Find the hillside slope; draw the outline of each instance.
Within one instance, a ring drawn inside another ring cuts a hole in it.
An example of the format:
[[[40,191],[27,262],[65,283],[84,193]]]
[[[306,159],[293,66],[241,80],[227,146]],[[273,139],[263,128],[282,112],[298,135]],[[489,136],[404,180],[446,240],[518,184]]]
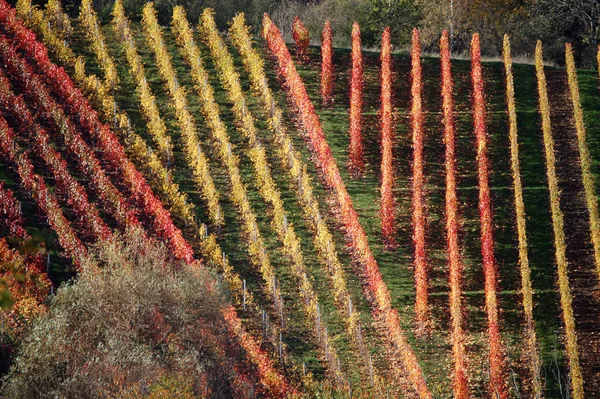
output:
[[[126,204],[136,203],[132,211],[149,233],[171,243],[173,253],[186,259],[187,249],[223,274],[243,323],[291,383],[305,389],[312,379],[346,391],[376,388],[380,394],[412,391],[388,354],[380,323],[371,316],[370,298],[364,296],[331,194],[325,187],[277,71],[261,38],[253,42],[265,62],[268,84],[281,108],[293,147],[306,168],[320,217],[331,234],[336,255],[323,255],[315,230],[316,222],[307,216],[296,182],[279,153],[281,145],[267,124],[270,116],[252,87],[241,55],[228,36],[222,36],[240,79],[245,108],[234,102],[209,45],[209,35],[194,28],[194,39],[215,100],[223,135],[216,134],[205,91],[200,90],[173,28],[164,26],[159,30],[176,78],[170,81],[157,60],[145,21],[130,23],[130,37],[124,37],[122,24],[97,25],[101,35],[91,32],[84,19],[70,20],[73,30],[63,43],[55,13],[39,11],[25,21],[49,47],[52,61],[64,66],[116,136],[161,203],[144,200],[111,159],[102,158],[100,165]],[[348,119],[351,58],[349,49],[333,49],[333,104],[324,108],[320,96],[321,48],[310,46],[306,60],[294,60],[322,124],[325,135],[400,318],[433,395],[446,398],[452,396],[452,356],[445,223],[445,181],[440,59],[431,57],[422,58],[423,77],[425,206],[432,328],[426,338],[415,335],[415,299],[411,213],[412,161],[410,56],[403,53],[392,53],[392,82],[397,249],[386,251],[380,225],[379,53],[363,52],[364,83],[363,100],[364,176],[356,179],[348,172]],[[534,66],[514,65],[516,105],[529,254],[534,292],[534,315],[547,397],[556,397],[568,389],[568,372],[558,290],[549,200]],[[495,251],[499,283],[500,328],[507,359],[511,395],[531,390],[524,341],[524,321],[510,157],[503,63],[487,62],[483,66]],[[585,204],[572,112],[565,70],[546,67],[555,136],[562,209],[566,217],[567,253],[586,396],[600,396],[600,339],[597,335],[598,283],[589,235],[589,218]],[[481,254],[476,154],[471,95],[470,61],[452,60],[456,127],[456,144],[461,253],[464,264],[464,313],[471,393],[480,397],[487,389],[487,328]],[[79,168],[85,157],[70,153],[68,140],[23,84],[14,84],[14,93],[23,95],[36,122],[51,133],[53,146],[66,159],[68,171],[80,182],[101,220],[111,229],[123,229],[114,198],[99,191],[89,172]],[[0,178],[22,204],[28,233],[43,238],[50,253],[49,276],[56,285],[74,274],[75,266],[55,227],[47,223],[6,157],[0,158]],[[578,71],[594,181],[599,182],[600,136],[598,79],[596,71]],[[59,194],[60,206],[84,247],[97,240],[75,206]],[[339,261],[350,301],[336,298],[331,259]],[[59,183],[37,154],[32,154],[36,170],[57,193]],[[348,325],[348,313],[360,318],[362,350]],[[239,116],[253,114],[256,138],[249,139]],[[178,229],[160,227],[162,204]],[[94,133],[67,108],[67,116],[79,131]],[[90,152],[104,157],[108,150],[86,136]],[[152,111],[164,122],[162,133],[151,130]],[[143,66],[142,76],[131,67],[135,52]],[[266,155],[266,167],[255,166],[259,151]],[[3,42],[12,40],[6,28],[0,27]],[[0,110],[14,130],[16,119],[5,117],[11,110]],[[215,200],[210,198],[208,180],[214,183]],[[33,144],[30,138],[20,137],[22,147]],[[200,152],[206,157],[206,168],[199,166]],[[113,60],[115,76],[111,76],[107,60]],[[265,194],[264,183],[272,178],[273,185]],[[275,192],[285,213],[278,213]],[[61,103],[56,87],[50,97]],[[289,242],[293,230],[298,245]],[[160,144],[167,138],[173,148]],[[179,230],[186,243],[178,241]],[[102,36],[103,44],[93,43]]]

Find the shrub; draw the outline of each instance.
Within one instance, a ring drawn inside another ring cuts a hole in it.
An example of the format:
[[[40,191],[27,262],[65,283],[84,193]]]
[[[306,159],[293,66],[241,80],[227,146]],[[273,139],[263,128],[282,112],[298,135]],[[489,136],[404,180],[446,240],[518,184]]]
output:
[[[141,231],[134,230],[114,241],[98,246],[93,252],[102,269],[95,272],[83,272],[76,281],[61,288],[53,299],[48,313],[39,319],[25,339],[19,357],[7,378],[3,393],[12,398],[95,397],[120,396],[138,392],[144,395],[171,386],[182,392],[193,391],[194,395],[212,394],[217,397],[229,397],[237,391],[253,389],[239,364],[242,354],[227,336],[222,315],[227,299],[219,283],[206,269],[173,262],[166,247],[143,238]]]

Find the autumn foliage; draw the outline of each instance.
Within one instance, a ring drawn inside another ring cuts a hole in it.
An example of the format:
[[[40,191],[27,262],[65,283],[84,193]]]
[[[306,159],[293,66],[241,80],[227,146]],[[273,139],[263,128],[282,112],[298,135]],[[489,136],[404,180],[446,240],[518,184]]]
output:
[[[450,311],[452,327],[451,334],[453,357],[453,389],[454,397],[458,399],[465,399],[470,397],[468,382],[468,376],[465,343],[465,332],[463,328],[462,289],[462,282],[464,267],[461,257],[459,241],[459,215],[457,195],[455,134],[453,89],[448,32],[444,31],[440,40],[441,70],[441,88],[443,104],[443,115],[445,150],[446,191],[445,196],[447,248],[448,253],[450,296]]]
[[[333,236],[319,210],[320,206],[314,192],[313,186],[300,153],[294,149],[291,137],[288,133],[282,111],[276,106],[272,91],[269,87],[263,66],[263,61],[259,54],[252,46],[251,37],[248,28],[245,24],[244,15],[239,13],[234,19],[229,31],[229,35],[240,54],[254,90],[258,93],[264,110],[270,115],[269,126],[275,137],[277,145],[277,155],[295,183],[294,188],[306,220],[310,222],[314,231],[314,244],[320,254],[322,265],[328,274],[338,310],[343,315],[348,331],[359,354],[363,359],[365,374],[370,374],[371,385],[379,385],[377,373],[372,366],[368,346],[363,337],[363,329],[361,325],[359,312],[352,304],[352,299],[348,291],[344,268],[336,251]]]
[[[329,20],[328,19],[325,23],[322,34],[321,55],[322,53],[321,76],[321,92],[322,102],[324,106],[332,105],[333,99],[333,81],[332,58],[332,32]]]
[[[501,341],[498,318],[498,308],[496,295],[497,287],[496,275],[497,271],[494,255],[493,227],[489,181],[489,174],[487,154],[487,137],[485,122],[485,103],[479,39],[479,35],[474,33],[471,45],[471,73],[473,89],[473,100],[474,114],[473,118],[477,152],[477,163],[479,186],[479,203],[482,251],[485,285],[486,308],[488,319],[488,328],[490,379],[490,394],[495,398],[504,399],[508,397],[505,374],[505,361]]]
[[[411,92],[412,103],[411,110],[413,153],[412,208],[413,240],[415,252],[414,258],[416,293],[416,301],[415,306],[417,329],[422,332],[426,330],[428,322],[428,288],[427,265],[425,243],[425,230],[426,222],[424,205],[423,134],[423,116],[421,92],[422,88],[422,74],[420,58],[421,49],[419,31],[415,27],[412,34],[411,65],[412,65],[411,74],[412,81]]]
[[[193,252],[189,244],[183,237],[180,230],[174,226],[169,213],[154,194],[144,178],[127,157],[122,146],[106,124],[100,122],[98,115],[66,72],[52,63],[48,57],[47,49],[42,44],[35,40],[35,34],[24,27],[16,17],[14,10],[3,0],[0,3],[0,20],[7,31],[14,36],[15,43],[35,64],[37,69],[44,74],[48,83],[65,108],[71,113],[78,115],[78,122],[85,131],[89,132],[96,146],[102,150],[101,154],[108,170],[116,174],[126,187],[132,198],[145,215],[149,216],[153,231],[167,242],[176,257],[191,262],[193,258]]]
[[[377,319],[381,321],[393,349],[390,353],[398,362],[417,395],[421,398],[428,398],[432,397],[417,359],[402,330],[398,313],[391,305],[391,295],[383,280],[377,263],[370,249],[365,231],[360,224],[358,217],[323,132],[322,128],[304,85],[294,65],[289,52],[279,30],[266,14],[264,24],[266,29],[265,33],[268,47],[277,60],[279,67],[278,72],[285,80],[289,96],[296,109],[304,131],[310,143],[310,147],[317,162],[321,175],[327,186],[333,193],[336,207],[340,213],[340,221],[344,225],[347,238],[359,265],[361,278],[367,295],[374,298],[373,311]]]
[[[297,55],[300,60],[304,60],[307,56],[307,52],[310,41],[309,31],[304,25],[298,16],[296,16],[293,21],[292,30],[293,39],[296,43],[296,47]]]
[[[381,126],[381,197],[380,214],[382,234],[386,247],[390,249],[396,247],[395,232],[395,204],[393,190],[394,182],[393,159],[393,142],[394,138],[393,129],[391,95],[392,78],[391,65],[391,50],[390,29],[388,26],[382,34],[381,57],[381,106],[380,110]]]
[[[546,171],[548,183],[554,238],[555,253],[558,273],[558,283],[563,320],[565,328],[567,356],[569,360],[571,385],[573,398],[578,399],[584,399],[583,378],[579,358],[579,353],[572,302],[572,297],[568,274],[568,263],[566,253],[566,243],[564,227],[564,215],[560,207],[560,192],[556,170],[556,161],[550,114],[550,108],[543,62],[542,43],[537,41],[535,59],[539,101],[539,108],[542,121],[542,127],[546,164]]]
[[[271,209],[271,227],[279,238],[283,251],[291,261],[291,270],[299,287],[304,311],[307,317],[307,328],[313,330],[321,348],[322,354],[332,379],[341,388],[346,385],[345,373],[342,369],[335,345],[327,331],[327,326],[322,320],[320,310],[319,298],[310,279],[303,252],[294,225],[287,222],[286,210],[283,203],[281,194],[273,178],[266,151],[259,137],[255,119],[252,112],[246,107],[247,100],[244,94],[239,75],[235,70],[234,61],[220,36],[211,10],[207,9],[202,13],[200,27],[215,64],[217,72],[229,98],[232,102],[234,115],[239,127],[238,130],[248,143],[250,148],[249,154],[254,170],[254,174],[260,194]]]
[[[580,97],[576,68],[571,43],[565,44],[565,57],[570,97],[572,102],[579,153],[586,203],[590,219],[590,237],[594,250],[594,257],[597,275],[600,279],[600,216],[598,208],[598,202],[595,187],[595,181],[592,171],[592,161],[588,147],[586,131]]]
[[[362,55],[360,31],[359,24],[354,22],[352,32],[352,65],[350,95],[350,103],[349,122],[350,126],[349,139],[349,157],[350,163],[349,167],[352,174],[359,176],[363,174],[364,170],[363,140],[362,137],[362,102],[363,78]]]
[[[56,198],[49,189],[45,183],[42,177],[34,172],[34,167],[29,157],[27,152],[20,151],[20,147],[15,143],[15,135],[13,130],[9,127],[7,122],[4,118],[0,116],[0,155],[18,175],[22,186],[29,192],[44,216],[46,217],[48,223],[57,234],[59,243],[62,247],[67,255],[72,259],[74,264],[79,268],[88,258],[88,252],[68,220],[65,216]]]
[[[109,228],[100,217],[98,210],[94,205],[90,203],[86,192],[79,182],[73,178],[67,168],[67,164],[60,154],[50,144],[50,138],[47,132],[36,123],[23,98],[15,95],[10,89],[10,83],[0,70],[0,105],[5,111],[5,115],[10,115],[15,122],[16,120],[21,134],[29,137],[35,151],[40,155],[48,169],[52,174],[56,182],[56,187],[61,196],[65,198],[85,228],[95,240],[107,240],[112,236]]]
[[[521,179],[519,156],[516,109],[510,45],[508,35],[504,35],[503,54],[506,76],[506,93],[509,121],[509,132],[511,156],[511,165],[513,181],[519,252],[519,263],[521,274],[521,283],[526,327],[527,349],[527,358],[532,380],[533,396],[537,398],[542,397],[542,379],[540,371],[541,362],[538,351],[535,324],[533,317],[533,293],[527,244],[525,207],[523,197],[523,189]]]

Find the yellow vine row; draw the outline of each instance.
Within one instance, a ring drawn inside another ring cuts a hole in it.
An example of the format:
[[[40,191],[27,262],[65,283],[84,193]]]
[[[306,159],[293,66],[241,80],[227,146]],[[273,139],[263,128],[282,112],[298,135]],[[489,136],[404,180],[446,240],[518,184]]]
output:
[[[596,270],[597,275],[600,279],[600,218],[598,208],[598,202],[594,186],[594,178],[591,169],[591,158],[586,140],[586,132],[580,98],[576,68],[571,44],[567,43],[565,47],[566,66],[568,77],[568,82],[573,109],[581,166],[586,202],[590,219],[590,228],[591,240],[593,245]]]
[[[311,181],[300,155],[294,148],[283,119],[282,111],[277,105],[268,84],[260,55],[253,49],[248,28],[245,24],[244,14],[240,13],[234,18],[229,31],[229,35],[232,42],[239,52],[243,63],[249,76],[254,91],[258,93],[262,105],[268,115],[270,129],[274,135],[278,157],[295,183],[293,187],[301,205],[305,218],[310,224],[313,230],[314,237],[313,241],[330,279],[337,307],[344,319],[346,326],[355,346],[363,360],[364,370],[368,372],[373,383],[379,385],[381,381],[372,366],[369,350],[363,338],[360,320],[360,314],[352,304],[352,300],[348,290],[343,268],[336,251],[332,235],[325,221],[321,216],[318,203],[314,195]]]
[[[169,92],[176,112],[176,117],[181,135],[183,151],[185,160],[194,177],[194,182],[207,204],[209,218],[215,226],[221,226],[224,222],[224,217],[219,202],[219,196],[210,173],[208,161],[200,145],[197,135],[195,122],[188,110],[183,89],[177,85],[168,56],[165,51],[155,56],[161,74],[165,76],[168,83]],[[124,16],[121,2],[117,0],[114,8],[115,23],[124,27],[129,25],[128,19]],[[147,12],[144,12],[143,27],[149,30],[146,18]],[[153,41],[147,41],[152,47]]]
[[[105,83],[110,90],[114,90],[119,82],[117,70],[112,58],[109,53],[101,31],[99,25],[97,15],[92,6],[92,0],[82,0],[80,7],[79,18],[82,25],[83,32],[89,42],[99,62],[100,67],[103,71],[105,79]]]
[[[200,98],[202,112],[213,136],[218,146],[217,154],[228,173],[231,185],[231,198],[237,208],[240,223],[246,237],[246,248],[253,266],[259,270],[264,281],[264,289],[266,296],[272,299],[275,308],[284,323],[283,305],[279,285],[276,280],[275,270],[271,264],[257,222],[246,193],[246,188],[242,180],[238,165],[238,159],[232,152],[232,146],[229,141],[226,127],[220,118],[218,106],[215,101],[212,88],[209,83],[207,74],[200,62],[200,53],[193,41],[193,35],[182,8],[177,7],[174,11],[173,22],[173,32],[177,37],[177,41],[187,62],[191,64],[191,74]],[[170,57],[166,57],[164,62],[170,63]],[[157,48],[157,54],[164,54]],[[160,68],[162,75],[166,69]],[[152,41],[158,45],[161,41]]]
[[[64,41],[69,40],[73,32],[73,30],[70,19],[63,11],[62,5],[60,0],[49,0],[46,4],[44,11],[44,14],[47,22],[55,33],[57,37]]]
[[[147,129],[150,134],[163,162],[172,157],[173,151],[171,140],[167,133],[166,125],[161,117],[153,94],[146,79],[144,67],[135,45],[133,35],[130,30],[129,24],[125,16],[122,3],[118,1],[114,4],[113,15],[113,28],[124,49],[126,58],[129,65],[129,72],[132,76],[136,85],[136,90],[140,100],[140,107],[143,116],[146,122]]]
[[[556,171],[556,163],[550,116],[550,106],[547,93],[545,73],[543,68],[542,43],[538,41],[536,47],[535,59],[540,111],[542,119],[542,127],[546,161],[546,168],[550,197],[550,201],[554,235],[555,251],[558,273],[558,281],[561,304],[567,339],[566,345],[570,368],[570,375],[573,395],[574,399],[584,399],[583,379],[580,367],[576,332],[572,304],[571,290],[569,285],[564,226],[564,216],[560,208],[560,193]]]
[[[503,55],[506,77],[506,93],[509,121],[509,130],[511,161],[518,238],[519,262],[521,277],[521,286],[526,324],[526,329],[528,360],[532,381],[534,398],[542,398],[542,379],[540,373],[541,364],[538,351],[535,324],[533,317],[533,293],[528,254],[526,228],[526,216],[520,170],[517,123],[511,52],[509,37],[505,34],[503,44]]]
[[[315,321],[311,326],[317,338],[329,370],[335,380],[345,385],[345,378],[344,373],[340,366],[340,361],[325,324],[321,322],[318,294],[315,292],[305,265],[301,246],[292,224],[287,222],[287,217],[279,190],[273,180],[265,150],[258,137],[254,117],[246,105],[246,99],[241,86],[238,74],[235,69],[232,58],[218,32],[212,10],[206,8],[201,16],[199,30],[208,46],[220,79],[227,93],[229,99],[233,104],[233,111],[240,134],[245,137],[249,144],[250,149],[247,153],[252,162],[257,185],[261,196],[272,207],[271,224],[283,246],[283,250],[290,258],[292,262],[292,270],[300,287],[300,291],[305,312],[310,321]]]
[[[66,45],[65,40],[61,35],[56,33],[54,28],[46,16],[47,13],[32,5],[31,0],[18,0],[16,4],[17,15],[24,20],[26,25],[35,31],[40,36],[53,55],[62,63],[72,68],[76,61],[76,57],[71,48]],[[84,62],[81,57],[79,62]]]
[[[149,147],[145,140],[132,131],[130,123],[125,113],[119,110],[112,96],[108,93],[104,84],[94,75],[86,75],[81,63],[77,64],[76,57],[72,56],[70,64],[64,64],[76,70],[75,78],[91,101],[95,103],[104,119],[115,124],[114,130],[127,145],[128,154],[136,165],[142,172],[179,222],[186,226],[186,231],[191,230],[193,238],[198,244],[202,258],[219,270],[223,275],[228,284],[236,305],[240,308],[245,308],[248,313],[248,322],[257,321],[261,315],[261,311],[250,290],[244,290],[243,279],[235,272],[226,255],[218,243],[214,234],[208,234],[208,228],[203,224],[199,225],[194,216],[194,205],[188,202],[186,195],[180,192],[177,184],[173,182],[170,174],[158,158],[155,152],[147,151]],[[263,326],[270,344],[275,348],[279,345],[280,330],[276,323],[272,323],[267,326]],[[63,53],[72,52],[65,42],[56,43],[58,50]],[[41,25],[47,26],[46,16],[40,16]],[[56,35],[50,27],[47,34]],[[254,329],[262,327],[254,325]]]

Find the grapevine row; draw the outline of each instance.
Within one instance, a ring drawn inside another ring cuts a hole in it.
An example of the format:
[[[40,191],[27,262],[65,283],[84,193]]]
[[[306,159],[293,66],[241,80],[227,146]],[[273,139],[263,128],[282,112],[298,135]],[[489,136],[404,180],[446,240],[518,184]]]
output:
[[[363,80],[362,57],[360,30],[358,23],[354,22],[352,32],[352,67],[351,76],[350,99],[349,124],[350,125],[349,140],[349,148],[350,170],[353,175],[359,176],[363,174],[364,170],[364,161],[362,135],[362,108],[363,102],[362,98]]]
[[[533,316],[533,293],[527,245],[526,224],[526,218],[520,169],[516,109],[510,43],[508,35],[504,35],[503,54],[506,76],[506,92],[509,122],[509,131],[511,158],[511,164],[514,192],[519,254],[519,263],[521,275],[521,281],[523,300],[523,305],[526,323],[526,331],[529,367],[532,379],[534,398],[542,398],[542,378],[540,374],[540,368],[541,364],[537,347],[537,341]]]
[[[98,59],[100,66],[103,70],[106,85],[110,90],[114,90],[119,82],[117,70],[112,58],[109,54],[101,31],[98,22],[96,13],[92,6],[92,0],[82,0],[80,7],[79,18],[83,28],[84,33]]]
[[[264,31],[269,49],[279,62],[279,73],[285,79],[290,98],[297,110],[303,127],[309,139],[323,177],[328,187],[333,191],[342,222],[344,224],[348,239],[356,257],[358,274],[362,278],[366,296],[374,298],[373,309],[375,317],[380,320],[387,330],[387,335],[393,348],[391,353],[405,372],[417,395],[422,398],[432,397],[416,357],[401,328],[397,310],[392,308],[390,293],[382,278],[378,265],[369,247],[366,234],[359,222],[358,217],[325,137],[320,123],[305,88],[295,67],[279,29],[273,24],[269,17],[265,15]]]
[[[310,38],[308,29],[304,25],[297,15],[294,19],[292,27],[292,33],[293,39],[296,45],[297,55],[300,60],[303,60],[307,57],[307,53],[310,42]]]
[[[412,136],[413,148],[412,214],[413,234],[413,240],[415,251],[414,259],[415,269],[416,301],[415,306],[417,330],[423,333],[427,329],[429,316],[427,265],[425,243],[425,235],[426,219],[424,211],[424,200],[423,141],[423,116],[421,92],[422,88],[422,73],[420,59],[421,48],[419,31],[415,28],[412,34],[411,65],[411,76],[412,80],[411,91],[412,104],[411,109]]]
[[[321,92],[322,102],[324,106],[332,105],[333,100],[333,82],[332,59],[332,32],[329,20],[327,20],[324,25],[322,36],[321,52],[322,54],[321,77]]]
[[[193,251],[182,235],[180,230],[174,226],[169,213],[154,194],[141,174],[126,156],[123,148],[109,128],[100,122],[96,112],[63,69],[56,66],[49,60],[46,48],[40,43],[35,40],[35,35],[23,26],[21,22],[16,18],[15,13],[4,0],[0,0],[0,20],[8,31],[12,33],[19,46],[37,65],[47,78],[49,83],[65,106],[73,115],[77,115],[81,126],[90,133],[110,170],[119,174],[131,195],[145,215],[151,216],[153,224],[153,229],[166,243],[176,257],[191,262],[193,258]]]
[[[482,251],[485,285],[485,300],[488,323],[488,335],[490,378],[490,393],[494,398],[503,399],[508,397],[505,375],[505,363],[499,328],[497,299],[496,295],[497,287],[496,275],[497,271],[494,255],[493,227],[492,220],[487,151],[487,142],[485,120],[485,104],[479,38],[477,33],[473,35],[471,46],[471,72],[473,91],[473,102],[474,112],[473,119],[477,153],[477,167],[479,186],[479,203]]]
[[[391,51],[390,28],[386,27],[382,34],[381,53],[381,106],[380,110],[381,124],[381,197],[380,212],[381,226],[384,242],[387,248],[394,248],[396,244],[395,237],[395,203],[393,193],[394,177],[392,161],[393,161],[393,155],[392,151],[394,138],[392,116],[391,91],[392,82],[391,63]]]
[[[21,209],[21,206],[10,189],[4,187],[4,183],[0,181],[0,221],[4,227],[8,230],[8,235],[23,238],[27,236],[27,233],[24,227],[24,221]]]
[[[568,275],[568,264],[566,254],[566,248],[564,226],[564,215],[560,207],[560,191],[556,171],[556,163],[550,115],[550,107],[543,64],[542,46],[541,41],[537,41],[535,57],[540,111],[542,121],[542,128],[546,162],[546,171],[550,196],[550,203],[554,236],[555,253],[558,272],[558,281],[561,304],[567,339],[566,345],[570,368],[570,376],[573,399],[584,399],[583,379],[579,361],[579,355],[572,303],[572,298]]]
[[[583,182],[587,207],[590,219],[590,228],[591,240],[593,245],[596,270],[597,275],[600,279],[600,217],[598,209],[598,202],[594,186],[594,178],[591,169],[592,162],[586,140],[586,132],[581,104],[575,63],[571,44],[567,43],[565,47],[566,65],[570,95],[572,103],[580,158]]]
[[[352,300],[348,291],[345,277],[342,265],[336,253],[332,235],[319,210],[318,202],[314,196],[311,181],[301,157],[293,147],[292,141],[284,124],[282,111],[277,107],[272,93],[268,85],[263,66],[263,62],[258,53],[253,49],[249,33],[245,23],[243,14],[238,14],[234,19],[229,32],[231,40],[240,53],[244,65],[248,73],[254,91],[258,93],[263,107],[269,116],[269,127],[274,135],[277,150],[276,153],[295,183],[294,187],[305,217],[311,225],[315,234],[314,243],[322,259],[327,265],[327,270],[331,283],[337,306],[344,318],[350,335],[363,360],[365,370],[369,371],[372,383],[378,382],[378,378],[372,367],[370,355],[363,338],[359,314],[352,304]]]
[[[329,369],[333,377],[344,385],[345,376],[339,365],[340,361],[337,352],[325,325],[322,321],[318,296],[309,277],[300,244],[293,225],[287,222],[286,212],[278,189],[272,177],[266,153],[258,137],[255,125],[255,119],[246,105],[246,100],[239,80],[239,76],[233,64],[233,60],[219,34],[213,17],[212,10],[206,8],[201,17],[201,33],[208,46],[220,78],[230,100],[233,104],[233,113],[238,124],[240,133],[248,140],[250,149],[248,153],[254,168],[254,174],[259,191],[264,200],[272,206],[271,225],[277,234],[285,252],[290,257],[292,264],[292,270],[297,280],[303,301],[304,310],[308,318],[314,321],[313,328],[325,357]]]
[[[49,25],[47,30],[52,30],[56,36],[64,41],[69,41],[73,33],[73,30],[69,16],[63,12],[62,4],[60,0],[49,0],[46,4],[43,17]]]
[[[468,382],[467,363],[465,345],[466,335],[463,327],[462,282],[464,266],[461,258],[459,240],[459,216],[457,195],[455,134],[454,113],[453,88],[448,32],[444,31],[440,40],[441,70],[441,86],[444,131],[446,184],[445,201],[447,246],[449,269],[449,283],[450,289],[449,302],[452,328],[451,335],[453,358],[453,394],[456,399],[466,399],[470,397]]]

